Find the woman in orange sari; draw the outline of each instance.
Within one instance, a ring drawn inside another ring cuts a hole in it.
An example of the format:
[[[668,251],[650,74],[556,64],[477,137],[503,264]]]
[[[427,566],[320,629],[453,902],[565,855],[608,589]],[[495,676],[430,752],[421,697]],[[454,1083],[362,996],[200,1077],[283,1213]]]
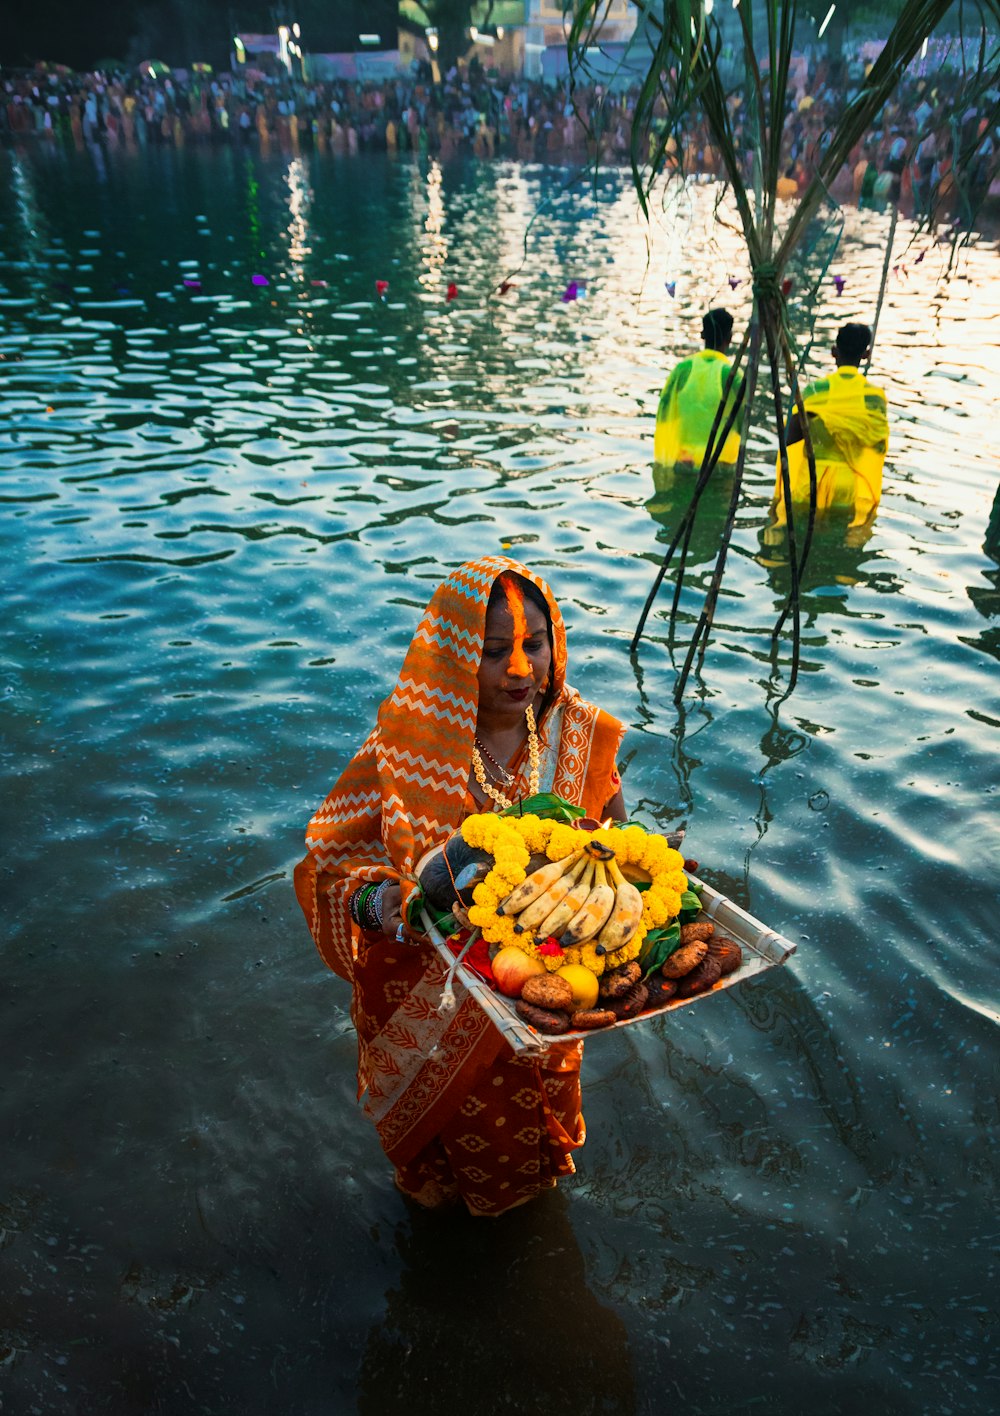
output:
[[[295,872],[295,889],[321,956],[353,988],[352,1015],[359,1041],[359,1089],[402,1192],[430,1209],[461,1201],[476,1215],[496,1215],[530,1199],[575,1171],[571,1153],[585,1142],[579,1079],[582,1042],[553,1042],[541,1056],[518,1057],[467,992],[452,1013],[439,1011],[447,965],[404,922],[420,857],[445,841],[470,813],[495,810],[539,791],[555,793],[599,819],[626,817],[615,759],[625,729],[566,684],[566,636],[561,614],[547,583],[508,557],[489,557],[460,566],[435,592],[407,652],[396,688],[379,709],[377,724],[308,825],[308,853]]]

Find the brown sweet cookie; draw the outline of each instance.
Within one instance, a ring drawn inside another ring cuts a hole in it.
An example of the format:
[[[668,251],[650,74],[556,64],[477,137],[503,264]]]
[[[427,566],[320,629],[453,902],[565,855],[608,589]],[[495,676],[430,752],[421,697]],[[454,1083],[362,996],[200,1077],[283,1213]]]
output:
[[[721,978],[721,966],[718,960],[707,955],[697,967],[678,981],[677,997],[681,998],[694,996],[711,988]]]
[[[665,978],[659,975],[653,975],[645,981],[649,991],[648,1006],[654,1007],[671,1000],[677,992],[677,982],[672,979]]]
[[[718,959],[721,967],[721,976],[725,977],[737,971],[742,964],[743,956],[741,947],[737,941],[717,934],[709,941],[708,956]]]
[[[715,925],[709,920],[700,920],[691,923],[680,925],[681,944],[686,944],[695,940],[709,940],[715,932]]]
[[[617,1021],[617,1014],[612,1009],[594,1009],[575,1012],[570,1019],[572,1028],[576,1030],[587,1030],[600,1028],[612,1025]]]
[[[641,979],[641,968],[637,960],[633,960],[602,975],[599,984],[599,996],[603,999],[611,999],[623,996]]]
[[[535,1006],[522,1000],[517,1001],[515,1007],[520,1017],[538,1031],[547,1034],[557,1034],[569,1031],[570,1023],[570,1014],[563,1010],[551,1010]]]
[[[702,962],[708,951],[707,941],[703,939],[695,939],[681,946],[668,956],[661,968],[662,977],[674,979],[681,978]]]
[[[531,975],[525,982],[521,991],[522,999],[527,1003],[541,1008],[571,1010],[574,1000],[573,990],[566,979],[556,974]]]
[[[650,992],[644,983],[638,981],[624,996],[610,1000],[610,1008],[619,1020],[636,1016],[645,1006]]]

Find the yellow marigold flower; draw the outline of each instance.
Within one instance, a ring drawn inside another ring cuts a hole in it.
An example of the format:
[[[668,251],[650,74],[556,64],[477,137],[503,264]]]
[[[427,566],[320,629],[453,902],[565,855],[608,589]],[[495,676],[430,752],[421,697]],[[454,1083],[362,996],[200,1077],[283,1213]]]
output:
[[[658,927],[666,923],[670,917],[668,910],[659,898],[648,892],[644,897],[643,913],[642,918],[648,927]]]
[[[605,971],[606,965],[606,960],[604,956],[597,956],[594,943],[587,943],[573,950],[580,955],[579,962],[592,973],[599,977]]]
[[[569,946],[565,951],[564,957],[560,962],[561,964],[569,964],[580,965],[583,961],[583,946]]]
[[[551,827],[554,823],[543,821],[539,818],[530,814],[526,816],[510,818],[529,853],[533,854],[544,851],[551,833]]]
[[[556,821],[548,820],[538,820],[537,826],[534,831],[534,835],[535,849],[539,849],[543,850],[547,845],[556,824]]]
[[[461,834],[466,843],[474,849],[491,850],[496,833],[498,818],[492,815],[480,814],[474,814],[466,819],[461,828]]]
[[[639,956],[642,938],[645,932],[640,927],[625,946],[614,955],[615,966],[629,962]]]
[[[483,937],[489,943],[496,943],[503,946],[510,945],[520,946],[519,936],[514,933],[513,921],[503,916],[499,916],[494,913],[490,920],[481,925]]]
[[[499,902],[500,896],[492,884],[492,872],[487,878],[476,885],[473,892],[473,899],[476,905],[486,908],[491,908],[495,909]]]
[[[590,838],[587,832],[578,831],[564,823],[554,823],[547,849],[547,854],[550,860],[562,859],[579,851],[586,845]]]
[[[620,865],[635,864],[638,857],[644,849],[645,836],[638,828],[628,827],[618,833],[620,837],[619,843],[616,847],[616,855]]]

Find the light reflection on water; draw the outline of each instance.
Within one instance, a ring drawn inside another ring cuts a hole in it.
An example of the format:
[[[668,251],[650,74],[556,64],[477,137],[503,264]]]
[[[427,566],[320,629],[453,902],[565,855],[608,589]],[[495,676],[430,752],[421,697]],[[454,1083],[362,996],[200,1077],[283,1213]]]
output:
[[[501,1366],[511,1400],[586,1410],[661,1411],[668,1393],[697,1412],[752,1405],[851,1411],[876,1391],[892,1411],[988,1410],[992,1289],[980,1246],[995,1096],[986,958],[995,938],[998,563],[991,397],[997,383],[995,241],[950,256],[918,236],[888,288],[874,370],[893,408],[892,441],[881,513],[863,546],[820,535],[804,586],[801,686],[779,705],[768,638],[786,592],[783,566],[759,538],[773,477],[774,437],[757,429],[709,660],[680,711],[670,697],[684,647],[669,650],[666,586],[637,657],[627,655],[632,629],[683,497],[654,487],[648,465],[656,397],[667,365],[693,343],[703,307],[724,301],[744,323],[749,299],[734,237],[713,222],[714,189],[673,189],[645,229],[623,175],[565,187],[569,173],[533,167],[250,160],[241,155],[153,152],[108,163],[101,185],[82,162],[6,153],[0,220],[4,734],[6,1057],[3,1121],[14,1154],[0,1187],[0,1355],[25,1409],[74,1410],[105,1389],[116,1411],[163,1409],[183,1381],[202,1410],[492,1410],[481,1376]],[[663,828],[683,826],[708,878],[800,944],[788,968],[744,989],[589,1047],[584,1077],[589,1140],[565,1195],[488,1227],[421,1223],[402,1206],[352,1098],[353,1043],[343,988],[316,960],[289,891],[305,820],[369,725],[442,568],[502,544],[552,578],[571,631],[573,681],[631,725],[624,755],[629,804]],[[811,367],[819,371],[837,325],[872,313],[888,222],[851,213],[834,267],[848,278],[841,298],[824,284]],[[694,624],[727,497],[719,490],[697,527],[679,625]],[[560,302],[569,279],[587,283],[584,301]]]

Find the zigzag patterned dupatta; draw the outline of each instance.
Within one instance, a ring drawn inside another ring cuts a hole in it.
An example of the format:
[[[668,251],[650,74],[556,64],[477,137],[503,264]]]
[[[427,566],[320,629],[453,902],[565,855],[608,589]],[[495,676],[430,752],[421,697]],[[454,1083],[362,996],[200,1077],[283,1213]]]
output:
[[[380,706],[377,725],[311,821],[305,838],[310,854],[296,873],[296,889],[318,948],[328,965],[346,979],[352,978],[354,951],[347,898],[365,879],[400,878],[405,902],[413,890],[415,865],[429,848],[444,841],[463,819],[478,707],[478,670],[482,654],[487,603],[495,580],[505,571],[517,572],[544,594],[552,621],[554,709],[560,707],[566,672],[566,628],[548,584],[513,559],[493,555],[461,566],[435,592],[407,651],[395,690]],[[544,743],[551,745],[552,708],[538,728]]]
[[[309,853],[295,871],[295,889],[320,953],[334,971],[352,982],[357,954],[347,902],[360,880],[390,877],[401,880],[404,903],[415,888],[415,867],[427,849],[445,840],[466,815],[466,796],[478,707],[478,673],[484,638],[486,608],[494,581],[506,570],[521,574],[543,593],[552,619],[554,701],[539,723],[541,786],[598,813],[614,793],[610,784],[623,726],[587,702],[565,684],[566,648],[564,622],[547,583],[506,557],[489,557],[460,566],[436,591],[411,642],[395,689],[379,710],[378,723],[310,823],[306,837]],[[506,1045],[474,998],[457,985],[458,1007],[450,1014],[438,1011],[446,966],[435,953],[390,1017],[379,1023],[365,1012],[358,989],[351,1009],[359,1036],[359,1097],[367,1090],[365,1109],[376,1124],[383,1147],[396,1165],[406,1163],[428,1142]],[[510,790],[514,796],[527,794],[527,763]]]

